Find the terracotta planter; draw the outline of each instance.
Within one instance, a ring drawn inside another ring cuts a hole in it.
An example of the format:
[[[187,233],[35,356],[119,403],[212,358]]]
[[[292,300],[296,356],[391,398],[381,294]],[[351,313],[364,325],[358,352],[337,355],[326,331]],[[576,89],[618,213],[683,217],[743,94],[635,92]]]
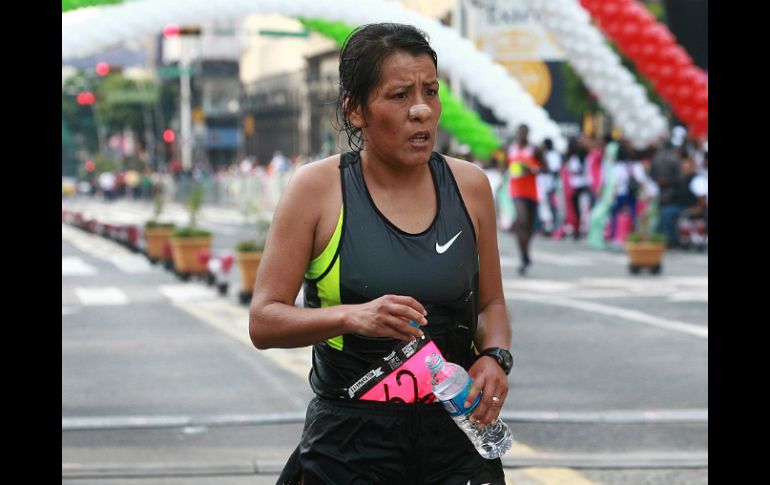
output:
[[[201,261],[198,255],[200,251],[210,251],[212,240],[210,235],[205,237],[179,238],[170,237],[170,241],[175,269],[178,273],[185,275],[196,274],[203,274],[208,271],[206,267]]]
[[[159,260],[162,261],[167,259],[164,250],[164,246],[169,240],[174,228],[172,227],[156,227],[152,228],[145,228],[144,233],[146,244],[147,256],[153,261]]]
[[[626,250],[629,257],[629,271],[634,274],[639,273],[642,268],[649,268],[652,273],[656,274],[660,272],[662,267],[662,260],[665,249],[665,242],[626,242]]]
[[[245,303],[250,299],[253,292],[254,284],[256,278],[256,274],[261,260],[262,252],[237,252],[237,259],[241,277],[241,285],[240,300]]]

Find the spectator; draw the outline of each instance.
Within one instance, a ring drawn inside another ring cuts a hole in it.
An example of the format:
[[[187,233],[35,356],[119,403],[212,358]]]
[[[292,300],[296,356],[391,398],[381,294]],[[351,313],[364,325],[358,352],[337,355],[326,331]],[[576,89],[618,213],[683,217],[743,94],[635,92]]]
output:
[[[576,220],[573,235],[574,240],[579,240],[582,230],[582,226],[581,221],[588,220],[584,217],[584,204],[580,202],[588,196],[588,209],[593,206],[593,198],[590,188],[590,181],[587,164],[587,149],[582,141],[573,137],[568,141],[568,149],[565,157],[566,161],[567,169],[569,173],[569,183],[573,190],[570,201],[573,208]]]

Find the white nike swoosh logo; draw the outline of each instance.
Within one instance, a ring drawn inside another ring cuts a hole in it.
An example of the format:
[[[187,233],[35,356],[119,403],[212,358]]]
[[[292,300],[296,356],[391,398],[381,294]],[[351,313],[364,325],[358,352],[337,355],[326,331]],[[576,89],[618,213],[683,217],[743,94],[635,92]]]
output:
[[[449,248],[461,233],[463,231],[460,231],[450,240],[445,244],[440,246],[437,240],[436,244],[435,248],[437,252],[437,253],[442,254],[448,250]]]

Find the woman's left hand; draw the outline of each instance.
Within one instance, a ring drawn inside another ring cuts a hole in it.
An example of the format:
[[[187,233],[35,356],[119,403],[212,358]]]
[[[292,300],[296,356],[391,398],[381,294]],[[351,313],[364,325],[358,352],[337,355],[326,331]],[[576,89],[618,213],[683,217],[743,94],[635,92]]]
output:
[[[483,427],[492,423],[499,415],[508,393],[509,386],[508,377],[493,357],[483,356],[476,361],[470,368],[468,372],[473,380],[473,384],[468,395],[468,407],[475,401],[477,396],[481,393],[481,400],[473,412],[472,419],[477,421],[478,426]]]

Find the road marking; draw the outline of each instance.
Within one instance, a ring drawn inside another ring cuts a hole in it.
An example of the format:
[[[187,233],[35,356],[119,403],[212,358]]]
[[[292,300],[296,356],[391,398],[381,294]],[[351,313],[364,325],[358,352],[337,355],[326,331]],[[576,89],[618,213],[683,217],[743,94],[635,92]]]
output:
[[[595,265],[588,258],[577,256],[571,256],[561,255],[540,252],[533,252],[532,259],[533,263],[536,264],[541,263],[549,265],[577,267],[585,267]],[[518,267],[520,263],[519,259],[515,257],[500,256],[501,266],[508,267]]]
[[[515,291],[509,291],[506,295],[506,299],[515,299],[567,307],[614,317],[629,321],[647,324],[659,328],[683,333],[701,338],[708,339],[708,328],[685,322],[657,317],[643,312],[608,305],[553,296]]]
[[[302,424],[306,417],[303,411],[253,414],[233,414],[188,416],[172,415],[138,416],[98,416],[62,418],[62,430],[68,431],[79,430],[134,429],[180,427],[222,427],[285,424]],[[507,423],[513,424],[514,429],[516,423],[543,423],[622,424],[659,424],[664,423],[687,424],[708,424],[708,409],[671,409],[669,410],[637,410],[571,411],[502,411],[501,418]],[[508,454],[516,454],[529,449],[514,440],[515,449]]]
[[[109,256],[109,261],[121,270],[127,273],[132,274],[147,273],[152,271],[152,267],[144,256],[133,254],[118,254]]]
[[[62,276],[70,276],[93,275],[97,274],[98,272],[97,268],[87,263],[79,257],[62,257]]]
[[[624,278],[581,278],[577,280],[569,281],[529,278],[505,279],[504,284],[506,290],[518,292],[528,292],[541,293],[548,296],[561,296],[578,299],[612,298],[623,297],[663,297],[673,301],[699,301],[708,302],[708,277],[663,277],[652,279]]]
[[[128,304],[128,299],[125,293],[117,287],[76,287],[74,291],[77,296],[83,305],[124,305]]]
[[[114,265],[124,272],[132,274],[139,273],[145,273],[151,271],[151,267],[144,257],[135,254],[117,243],[92,234],[82,232],[69,226],[62,224],[62,240],[66,240],[82,251],[92,256],[110,263]],[[64,269],[64,258],[63,259],[63,271]]]
[[[579,473],[567,468],[521,468],[519,472],[545,485],[595,485],[595,483],[587,479]],[[503,461],[518,458],[534,458],[541,454],[534,449],[516,441],[515,436],[511,449],[501,458]],[[509,477],[508,470],[506,470],[506,484],[514,484],[513,477]]]
[[[161,285],[159,288],[160,292],[163,294],[173,302],[181,302],[194,301],[209,300],[217,298],[217,293],[215,289],[209,288],[194,284],[180,284],[176,285]]]
[[[79,313],[80,309],[78,307],[74,307],[62,306],[62,316],[67,315],[76,314],[74,313]]]
[[[194,301],[176,301],[174,305],[249,347],[251,350],[256,350],[249,336],[248,321],[248,310],[222,300],[210,301],[192,300]],[[256,352],[270,359],[278,366],[285,369],[301,378],[306,379],[311,366],[310,347],[296,349],[270,349],[278,352],[272,352],[261,350]],[[252,367],[276,390],[282,390],[287,400],[294,404],[297,409],[305,409],[307,405],[306,401],[291,393],[283,391],[284,386],[280,380],[259,364]],[[300,361],[304,361],[304,374],[299,371]]]

